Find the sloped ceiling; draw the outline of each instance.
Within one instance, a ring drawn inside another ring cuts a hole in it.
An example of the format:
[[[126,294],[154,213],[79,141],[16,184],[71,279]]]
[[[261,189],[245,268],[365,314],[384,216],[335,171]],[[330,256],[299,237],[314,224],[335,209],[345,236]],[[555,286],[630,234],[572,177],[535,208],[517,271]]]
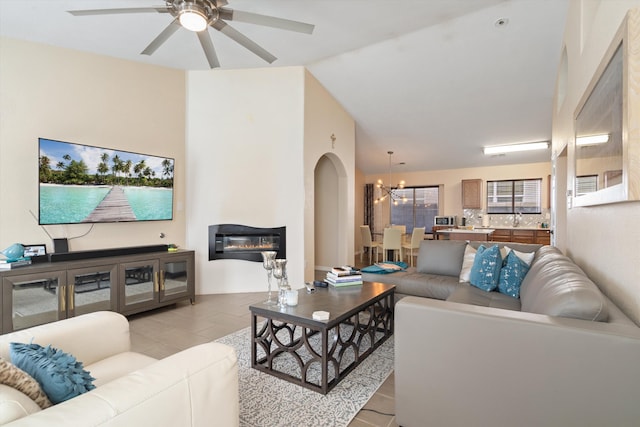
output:
[[[229,8],[307,22],[316,25],[314,33],[309,35],[235,22],[233,26],[276,56],[278,60],[270,65],[215,30],[209,29],[223,69],[304,65],[356,120],[356,167],[368,175],[388,171],[388,150],[394,151],[393,162],[395,171],[417,171],[547,161],[551,158],[550,150],[534,154],[514,154],[498,157],[487,157],[482,154],[482,146],[550,140],[555,79],[561,55],[568,0],[229,0]],[[196,36],[182,28],[151,56],[139,54],[172,20],[168,14],[128,14],[74,17],[67,10],[157,6],[164,3],[151,0],[0,0],[0,36],[28,40],[185,70],[207,69],[208,65]],[[507,25],[495,25],[499,19],[507,19]]]

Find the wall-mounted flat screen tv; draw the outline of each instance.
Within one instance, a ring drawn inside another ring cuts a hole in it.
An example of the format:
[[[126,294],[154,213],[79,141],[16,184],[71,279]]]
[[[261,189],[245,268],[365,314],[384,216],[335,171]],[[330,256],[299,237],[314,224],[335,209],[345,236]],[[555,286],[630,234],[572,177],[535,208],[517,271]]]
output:
[[[173,219],[173,191],[174,159],[48,139],[39,138],[39,221],[40,225],[87,223],[148,221],[169,220]]]

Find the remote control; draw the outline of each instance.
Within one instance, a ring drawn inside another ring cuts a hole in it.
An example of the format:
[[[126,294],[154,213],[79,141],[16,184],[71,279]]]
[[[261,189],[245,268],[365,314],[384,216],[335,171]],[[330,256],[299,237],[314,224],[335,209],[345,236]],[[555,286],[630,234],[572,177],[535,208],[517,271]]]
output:
[[[327,283],[323,281],[315,281],[313,282],[314,286],[319,287],[325,288],[328,287],[328,283]]]

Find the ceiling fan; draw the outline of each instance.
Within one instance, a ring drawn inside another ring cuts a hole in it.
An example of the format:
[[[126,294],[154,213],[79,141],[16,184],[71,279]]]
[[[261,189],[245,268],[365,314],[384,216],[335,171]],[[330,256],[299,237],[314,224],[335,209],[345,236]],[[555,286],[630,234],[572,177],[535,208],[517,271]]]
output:
[[[138,13],[168,13],[175,18],[141,53],[147,55],[151,55],[173,34],[181,27],[197,33],[198,38],[211,68],[221,67],[212,41],[208,32],[208,27],[211,26],[269,63],[276,61],[276,57],[229,25],[226,21],[236,21],[310,34],[314,31],[314,25],[286,19],[253,13],[235,10],[225,7],[229,3],[225,0],[166,0],[165,6],[84,10],[67,11],[75,16]]]

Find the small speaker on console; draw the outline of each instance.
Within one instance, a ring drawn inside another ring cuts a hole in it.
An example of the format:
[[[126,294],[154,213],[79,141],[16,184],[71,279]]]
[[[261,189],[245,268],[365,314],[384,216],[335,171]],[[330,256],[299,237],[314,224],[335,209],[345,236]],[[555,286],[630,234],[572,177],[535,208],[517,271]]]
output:
[[[63,238],[55,239],[54,237],[53,241],[54,249],[54,253],[65,253],[69,252],[68,242],[68,238]]]

